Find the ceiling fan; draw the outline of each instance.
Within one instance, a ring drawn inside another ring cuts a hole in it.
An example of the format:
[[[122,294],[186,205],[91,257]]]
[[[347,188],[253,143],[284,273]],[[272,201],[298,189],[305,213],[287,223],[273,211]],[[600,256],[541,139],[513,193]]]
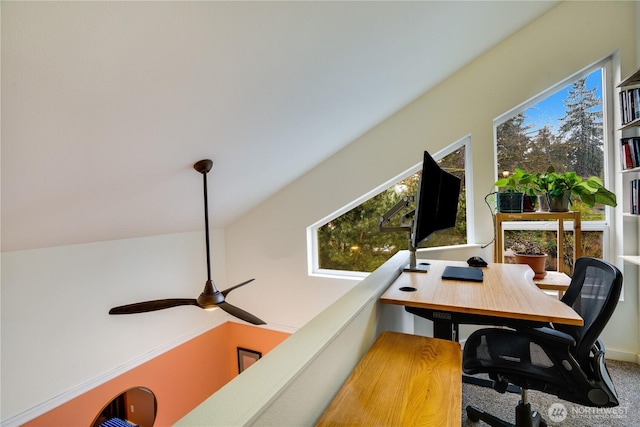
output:
[[[177,298],[154,300],[130,304],[112,308],[108,313],[113,315],[141,313],[185,305],[192,305],[197,306],[203,309],[213,309],[217,307],[222,309],[233,316],[245,321],[256,325],[265,324],[265,322],[257,317],[225,301],[226,296],[233,290],[252,282],[255,279],[251,279],[222,291],[218,291],[211,278],[210,253],[208,213],[207,180],[207,173],[211,170],[213,162],[210,159],[201,160],[194,164],[194,169],[203,175],[204,193],[204,208],[205,224],[207,271],[207,281],[203,291],[197,299]]]

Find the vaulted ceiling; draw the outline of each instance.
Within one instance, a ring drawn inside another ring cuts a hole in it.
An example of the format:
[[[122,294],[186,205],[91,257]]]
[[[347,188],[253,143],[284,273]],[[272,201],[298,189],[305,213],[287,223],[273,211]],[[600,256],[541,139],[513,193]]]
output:
[[[211,158],[215,164],[208,178],[212,227],[226,226],[496,44],[553,7],[557,2],[526,1],[324,2],[3,2],[1,12],[2,119],[1,130],[2,251],[8,251],[197,230],[202,228],[202,178],[191,165],[202,158]]]

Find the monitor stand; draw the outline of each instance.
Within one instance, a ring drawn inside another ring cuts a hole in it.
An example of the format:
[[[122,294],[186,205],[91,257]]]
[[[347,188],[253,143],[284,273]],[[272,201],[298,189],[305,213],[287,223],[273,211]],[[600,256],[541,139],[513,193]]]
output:
[[[407,272],[428,273],[430,266],[430,264],[425,262],[418,264],[416,258],[416,248],[412,244],[410,238],[409,240],[410,263],[403,268],[403,272]]]
[[[416,210],[412,210],[402,215],[399,226],[389,226],[390,220],[396,215],[415,201],[415,197],[411,196],[405,196],[382,216],[378,219],[378,228],[380,232],[407,232],[408,247],[410,252],[410,263],[403,268],[403,272],[417,272],[424,273],[428,272],[430,265],[426,263],[417,264],[416,259],[416,249],[412,244],[413,216]]]

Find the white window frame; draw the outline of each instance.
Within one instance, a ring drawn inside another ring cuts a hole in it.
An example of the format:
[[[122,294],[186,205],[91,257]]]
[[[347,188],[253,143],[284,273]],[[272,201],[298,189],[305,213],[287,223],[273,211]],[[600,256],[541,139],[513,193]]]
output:
[[[422,161],[409,169],[392,178],[351,202],[307,227],[307,260],[309,276],[331,278],[337,278],[355,280],[361,280],[369,275],[369,272],[358,272],[342,270],[322,269],[319,266],[317,230],[331,221],[379,194],[399,182],[420,171],[422,167]],[[446,246],[435,248],[420,249],[421,251],[436,250],[443,250],[468,246],[473,236],[475,236],[473,208],[474,204],[473,195],[472,165],[471,134],[466,136],[436,152],[431,156],[437,161],[464,146],[465,166],[465,184],[467,231],[467,244]]]
[[[614,140],[613,129],[613,114],[611,114],[613,102],[614,84],[613,68],[615,59],[613,54],[586,67],[496,118],[493,125],[494,139],[494,167],[497,181],[497,128],[503,123],[559,90],[588,75],[597,69],[602,67],[603,79],[602,96],[604,163],[605,186],[611,189],[614,182],[614,158],[612,144]],[[581,230],[586,231],[601,231],[603,235],[603,259],[608,260],[613,259],[613,248],[610,243],[611,229],[615,220],[614,209],[605,205],[605,219],[601,221],[581,221]],[[504,224],[504,230],[557,230],[557,221],[514,221]],[[573,223],[568,221],[565,225],[565,230],[573,230]]]

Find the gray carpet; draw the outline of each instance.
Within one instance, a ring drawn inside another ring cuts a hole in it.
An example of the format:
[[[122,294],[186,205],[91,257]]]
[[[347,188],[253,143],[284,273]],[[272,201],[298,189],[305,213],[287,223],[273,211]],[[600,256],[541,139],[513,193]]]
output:
[[[539,411],[549,426],[568,427],[629,427],[640,426],[640,365],[633,363],[607,360],[607,365],[621,404],[615,408],[607,408],[608,413],[598,413],[596,408],[590,408],[561,400],[554,396],[535,391],[529,391],[528,397],[533,410]],[[510,393],[501,394],[490,388],[485,388],[475,385],[463,384],[462,406],[463,404],[462,425],[479,427],[487,425],[481,422],[477,423],[468,420],[465,409],[467,405],[474,405],[483,410],[510,422],[515,422],[515,409],[521,395]],[[550,421],[549,408],[554,408],[566,409],[566,418],[558,423]],[[557,404],[565,405],[563,408]]]

